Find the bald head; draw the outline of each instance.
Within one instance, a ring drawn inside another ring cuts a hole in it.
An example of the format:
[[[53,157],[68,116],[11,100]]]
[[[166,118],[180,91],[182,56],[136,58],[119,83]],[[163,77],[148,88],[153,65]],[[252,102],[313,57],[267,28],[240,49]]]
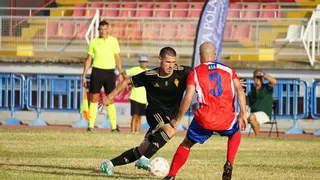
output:
[[[215,56],[216,50],[215,46],[210,42],[206,42],[202,44],[201,43],[200,50],[200,56],[202,63],[204,62],[211,61],[215,60]]]

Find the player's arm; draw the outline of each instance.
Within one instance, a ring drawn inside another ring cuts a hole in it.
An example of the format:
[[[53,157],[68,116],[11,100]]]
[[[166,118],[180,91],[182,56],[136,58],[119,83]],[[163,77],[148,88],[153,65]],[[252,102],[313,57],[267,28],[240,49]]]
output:
[[[124,71],[120,74],[122,75],[124,79],[128,78],[128,73],[127,75],[126,71]]]
[[[275,78],[268,74],[264,74],[264,76],[263,77],[267,80],[269,81],[269,85],[272,87],[275,87],[277,83],[277,80]]]
[[[116,54],[115,53],[116,64],[117,68],[120,73],[122,72],[122,63],[120,53]]]
[[[241,130],[245,130],[247,125],[246,114],[246,97],[240,82],[238,78],[234,78],[233,81],[235,88],[235,89],[237,93],[238,103],[240,107],[240,111],[238,119],[239,119],[240,126]]]
[[[175,128],[177,127],[180,122],[187,111],[188,111],[192,101],[194,93],[195,93],[195,86],[193,85],[188,85],[186,91],[186,93],[181,103],[180,104],[180,108],[177,117],[170,122],[171,126]]]
[[[118,85],[109,95],[104,97],[103,99],[103,103],[105,106],[113,103],[114,100],[116,96],[130,85],[132,85],[132,81],[131,78],[128,78],[124,80],[119,84]]]
[[[86,79],[86,75],[92,63],[93,50],[93,46],[91,42],[89,45],[87,57],[85,61],[84,62],[84,68],[82,78],[82,82],[84,87],[86,87],[87,84]]]

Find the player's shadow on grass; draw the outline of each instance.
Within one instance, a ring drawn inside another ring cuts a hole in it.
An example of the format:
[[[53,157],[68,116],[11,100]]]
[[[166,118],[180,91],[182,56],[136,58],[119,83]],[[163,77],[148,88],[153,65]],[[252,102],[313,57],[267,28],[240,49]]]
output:
[[[22,171],[27,172],[41,174],[49,174],[53,175],[70,176],[77,176],[96,177],[106,177],[114,179],[150,179],[151,177],[145,174],[140,174],[124,173],[115,173],[115,176],[109,176],[105,174],[99,170],[92,168],[85,168],[71,167],[59,166],[49,165],[21,164],[10,164],[0,163],[0,167],[4,165],[7,166],[27,167],[40,168],[44,168],[51,169],[51,171],[44,171],[38,170],[40,171],[30,170],[24,170]],[[88,175],[84,173],[70,172],[65,172],[61,171],[61,172],[56,171],[52,171],[53,169],[70,170],[89,171]]]

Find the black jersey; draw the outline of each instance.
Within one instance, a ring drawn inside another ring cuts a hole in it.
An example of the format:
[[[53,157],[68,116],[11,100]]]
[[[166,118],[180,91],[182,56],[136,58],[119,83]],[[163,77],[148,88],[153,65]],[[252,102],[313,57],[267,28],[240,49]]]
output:
[[[179,110],[180,103],[182,99],[184,92],[186,88],[186,81],[189,73],[193,68],[186,66],[175,65],[173,72],[171,76],[165,77],[159,76],[159,68],[152,69],[141,73],[132,77],[132,82],[135,87],[144,86],[146,89],[148,105],[147,107],[147,111],[156,112],[164,112],[171,116],[176,116]]]

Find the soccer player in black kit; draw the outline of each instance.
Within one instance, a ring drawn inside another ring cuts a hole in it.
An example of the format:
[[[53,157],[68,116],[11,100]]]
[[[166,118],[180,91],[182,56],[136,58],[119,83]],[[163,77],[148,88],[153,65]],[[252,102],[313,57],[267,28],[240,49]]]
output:
[[[186,86],[186,82],[188,74],[193,68],[186,66],[181,66],[176,64],[176,53],[174,49],[170,47],[163,47],[159,53],[160,67],[146,71],[125,80],[120,84],[107,96],[103,100],[104,105],[112,104],[115,97],[118,94],[128,86],[131,85],[138,87],[144,86],[146,88],[148,105],[146,109],[146,118],[150,128],[145,136],[145,138],[139,146],[128,150],[121,154],[121,155],[110,160],[104,161],[101,165],[101,170],[109,175],[114,175],[114,167],[131,163],[139,159],[135,165],[139,168],[150,170],[149,159],[170,140],[173,134],[168,134],[161,128],[165,124],[169,124],[171,119],[173,119],[178,114],[179,108]]]

